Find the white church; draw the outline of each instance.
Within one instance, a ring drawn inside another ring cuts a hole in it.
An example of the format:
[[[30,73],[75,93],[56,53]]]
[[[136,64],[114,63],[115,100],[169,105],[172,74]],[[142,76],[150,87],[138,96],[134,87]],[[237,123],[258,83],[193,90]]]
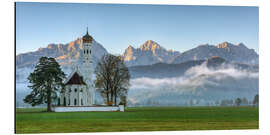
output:
[[[82,39],[83,53],[81,58],[83,58],[83,62],[82,65],[74,65],[74,67],[76,67],[65,81],[64,83],[65,85],[65,90],[61,93],[60,100],[60,104],[64,106],[87,106],[94,105],[95,97],[95,89],[94,89],[91,76],[92,74],[91,68],[92,64],[92,58],[91,51],[93,38],[88,34],[88,29],[86,34]],[[80,69],[81,71],[78,70]]]
[[[74,65],[75,68],[64,82],[65,86],[64,90],[60,94],[60,106],[53,107],[54,111],[57,112],[62,112],[83,111],[124,111],[124,107],[120,105],[121,106],[106,106],[96,105],[95,102],[95,92],[96,92],[94,87],[92,75],[92,46],[93,38],[88,33],[88,27],[87,30],[86,35],[83,36],[82,40],[83,52],[82,57],[81,57],[83,62],[82,65]]]

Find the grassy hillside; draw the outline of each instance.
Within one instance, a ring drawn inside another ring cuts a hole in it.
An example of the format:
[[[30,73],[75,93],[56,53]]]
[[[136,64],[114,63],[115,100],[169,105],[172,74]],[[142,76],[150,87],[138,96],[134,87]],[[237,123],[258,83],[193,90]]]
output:
[[[16,133],[50,133],[73,132],[102,132],[137,131],[164,131],[187,130],[210,130],[233,129],[258,129],[259,125],[258,118],[258,107],[137,107],[135,108],[130,108],[126,109],[126,112],[66,112],[62,113],[50,112],[52,113],[44,112],[46,109],[16,109]]]

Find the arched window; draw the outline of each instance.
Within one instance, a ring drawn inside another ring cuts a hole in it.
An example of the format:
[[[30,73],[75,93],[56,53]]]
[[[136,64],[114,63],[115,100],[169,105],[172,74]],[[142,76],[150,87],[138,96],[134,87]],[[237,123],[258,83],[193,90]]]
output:
[[[78,100],[74,99],[74,105],[77,105],[77,101]]]
[[[81,89],[80,92],[83,92],[83,89]]]
[[[90,49],[90,53],[91,55],[91,51]]]
[[[87,53],[88,55],[88,51],[87,49]]]
[[[70,92],[73,90],[69,89],[69,93]]]
[[[77,89],[75,87],[75,92],[77,92]]]
[[[64,96],[64,101],[63,106],[66,106],[66,98]]]
[[[69,106],[70,104],[70,98],[68,104]]]
[[[85,55],[85,51],[84,49],[84,53]]]
[[[81,105],[83,105],[83,99],[81,99]]]

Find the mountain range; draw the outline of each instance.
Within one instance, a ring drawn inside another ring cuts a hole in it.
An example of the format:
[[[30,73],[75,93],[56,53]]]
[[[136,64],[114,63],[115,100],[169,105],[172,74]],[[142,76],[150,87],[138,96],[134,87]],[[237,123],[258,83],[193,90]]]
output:
[[[247,48],[243,43],[241,43],[237,45],[232,44],[227,42],[223,42],[215,46],[206,44],[204,45],[200,45],[197,47],[189,50],[183,53],[172,60],[172,63],[179,63],[191,60],[198,60],[207,59],[213,56],[217,56],[225,59],[228,61],[240,63],[253,64],[258,64],[259,60],[259,57],[257,53],[252,49]]]
[[[148,40],[138,48],[135,48],[130,45],[126,48],[122,56],[127,66],[151,65],[157,63],[179,64],[180,63],[192,60],[202,60],[210,58],[213,56],[217,56],[222,58],[228,61],[247,64],[258,64],[259,59],[259,55],[252,49],[247,48],[243,43],[236,45],[226,42],[221,43],[217,45],[210,45],[206,44],[204,45],[200,45],[196,47],[181,53],[177,51],[169,50],[166,49],[154,41]],[[79,38],[74,41],[70,42],[66,44],[50,44],[43,48],[39,48],[37,51],[19,54],[16,57],[16,68],[30,67],[33,68],[36,63],[41,56],[45,56],[52,57],[56,58],[60,64],[64,67],[70,67],[73,63],[80,62],[77,60],[81,57],[82,51],[81,39]],[[108,54],[107,50],[100,44],[94,40],[93,45],[93,60],[94,66],[98,61],[104,54]]]

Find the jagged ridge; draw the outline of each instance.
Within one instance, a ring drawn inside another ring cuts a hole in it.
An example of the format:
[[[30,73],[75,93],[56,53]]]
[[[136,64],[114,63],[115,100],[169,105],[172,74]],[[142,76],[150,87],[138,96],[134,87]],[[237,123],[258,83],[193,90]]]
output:
[[[180,63],[191,60],[200,60],[207,59],[213,56],[217,56],[223,58],[228,61],[241,63],[250,64],[258,64],[259,59],[259,55],[252,49],[247,48],[243,43],[237,44],[239,45],[234,45],[230,43],[226,42],[224,42],[222,43],[217,45],[217,46],[205,44],[206,45],[200,45],[197,47],[189,50],[181,54],[181,56],[178,56],[174,58],[171,62],[172,63]]]
[[[167,63],[171,60],[170,59],[174,58],[179,55],[180,55],[180,52],[176,51],[169,50],[169,51],[162,47],[157,43],[155,41],[149,40],[148,40],[138,48],[135,48],[130,45],[129,46],[125,51],[123,55],[122,56],[127,66],[145,65],[149,65],[161,62],[163,63]]]
[[[36,64],[40,57],[44,56],[56,58],[59,63],[63,66],[71,66],[73,62],[74,64],[75,62],[79,62],[81,61],[77,61],[80,57],[82,53],[82,51],[81,38],[79,38],[74,41],[72,41],[66,44],[52,44],[46,45],[48,46],[44,48],[40,48],[36,51],[27,53],[20,54],[16,56],[16,68],[31,67],[32,67]],[[106,49],[96,41],[93,41],[93,63],[96,64],[96,63],[103,55],[108,53]]]

